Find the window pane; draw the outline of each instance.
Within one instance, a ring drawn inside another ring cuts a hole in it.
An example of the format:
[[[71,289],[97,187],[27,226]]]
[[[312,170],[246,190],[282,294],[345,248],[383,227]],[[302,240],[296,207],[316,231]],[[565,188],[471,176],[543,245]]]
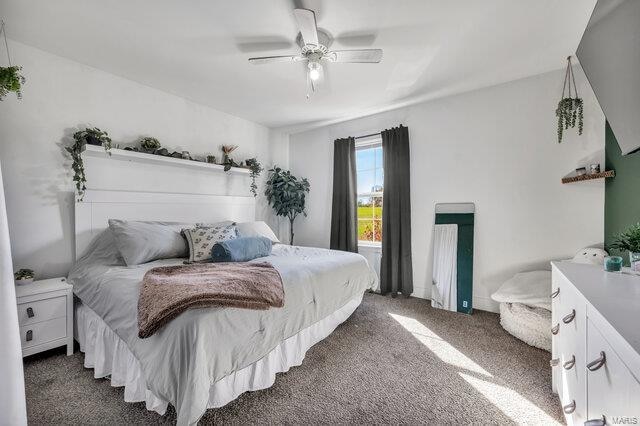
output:
[[[375,170],[375,174],[374,185],[376,187],[376,191],[374,192],[382,192],[384,183],[383,169],[379,168]]]
[[[374,149],[364,149],[360,150],[356,150],[356,169],[359,170],[373,169],[375,162],[375,156]]]
[[[382,197],[372,197],[371,202],[372,218],[377,219],[382,219],[382,204],[383,200]]]
[[[369,170],[367,171],[361,171],[357,172],[357,190],[358,194],[371,192],[375,184],[375,174],[374,170]]]
[[[382,148],[381,146],[374,149],[375,153],[375,158],[376,168],[382,168],[383,166],[383,153]]]
[[[359,197],[358,200],[358,219],[372,219],[374,214],[373,209],[372,202],[371,198],[367,197]]]
[[[358,241],[373,241],[373,226],[374,220],[358,220]]]

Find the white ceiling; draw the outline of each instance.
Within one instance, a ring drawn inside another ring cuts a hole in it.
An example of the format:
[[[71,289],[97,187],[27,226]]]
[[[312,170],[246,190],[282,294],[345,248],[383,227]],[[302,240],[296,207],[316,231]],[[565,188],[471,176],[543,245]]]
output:
[[[575,52],[596,0],[330,0],[325,1],[279,0],[127,0],[0,0],[0,15],[7,22],[9,37],[18,41],[271,127],[284,127],[295,130],[356,117],[433,98],[488,86],[560,68],[564,65],[566,56]],[[300,49],[293,43],[298,31],[291,11],[297,6],[315,9],[319,27],[328,31],[335,39],[332,48],[383,48],[384,56],[380,64],[327,64],[324,88],[307,100],[304,63],[280,63],[256,66],[246,62],[252,56],[297,54]]]

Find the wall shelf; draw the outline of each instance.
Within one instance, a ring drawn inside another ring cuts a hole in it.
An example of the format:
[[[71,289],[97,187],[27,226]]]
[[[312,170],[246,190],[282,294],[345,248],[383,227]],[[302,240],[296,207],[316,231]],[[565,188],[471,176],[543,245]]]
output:
[[[603,172],[590,174],[588,173],[583,175],[566,177],[562,178],[562,183],[565,184],[574,182],[590,180],[597,179],[601,179],[615,177],[615,170],[609,170]]]
[[[166,157],[158,155],[141,152],[137,152],[114,148],[110,150],[111,156],[107,154],[102,146],[90,145],[86,145],[82,155],[83,157],[108,158],[115,160],[136,162],[140,163],[170,165],[187,168],[216,171],[224,172],[224,166],[222,165],[171,157]],[[233,167],[226,173],[245,174],[249,174],[250,170],[245,168]]]

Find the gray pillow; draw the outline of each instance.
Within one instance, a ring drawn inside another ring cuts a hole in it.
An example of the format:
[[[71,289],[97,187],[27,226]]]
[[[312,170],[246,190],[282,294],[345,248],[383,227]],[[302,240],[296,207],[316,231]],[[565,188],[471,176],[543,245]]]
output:
[[[107,222],[113,234],[118,251],[128,266],[149,262],[157,259],[180,258],[189,256],[187,243],[180,231],[184,228],[193,225],[187,223],[140,221],[128,221],[111,219]]]

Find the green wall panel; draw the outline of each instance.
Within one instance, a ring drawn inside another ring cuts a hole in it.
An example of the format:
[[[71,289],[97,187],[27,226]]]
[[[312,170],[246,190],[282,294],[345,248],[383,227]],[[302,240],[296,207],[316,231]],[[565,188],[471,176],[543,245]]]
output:
[[[605,133],[605,170],[615,170],[617,176],[605,180],[605,248],[611,243],[615,234],[623,231],[631,225],[640,222],[640,153],[634,153],[623,157],[613,132],[607,122]],[[628,253],[618,253],[611,253],[621,255],[628,266]]]
[[[457,263],[457,311],[463,313],[472,313],[473,273],[473,253],[474,231],[474,213],[436,213],[435,224],[458,224]],[[468,303],[464,307],[464,301]]]

